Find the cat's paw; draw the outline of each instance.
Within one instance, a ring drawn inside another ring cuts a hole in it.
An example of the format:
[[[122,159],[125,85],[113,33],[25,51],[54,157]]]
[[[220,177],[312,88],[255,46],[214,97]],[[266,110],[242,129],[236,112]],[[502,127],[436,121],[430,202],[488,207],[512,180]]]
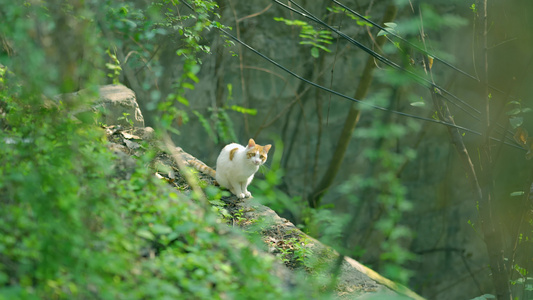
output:
[[[236,195],[239,199],[243,199],[247,196],[243,193],[238,194]]]
[[[245,194],[246,197],[251,197],[251,193],[248,191],[246,191]]]

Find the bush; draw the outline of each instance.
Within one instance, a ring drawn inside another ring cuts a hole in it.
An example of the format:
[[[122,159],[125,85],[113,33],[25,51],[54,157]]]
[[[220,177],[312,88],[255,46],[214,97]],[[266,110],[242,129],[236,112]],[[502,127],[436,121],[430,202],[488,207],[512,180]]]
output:
[[[72,2],[55,1],[19,3],[0,1],[2,9],[0,67],[0,159],[0,299],[263,299],[296,298],[313,293],[313,289],[288,291],[285,284],[271,274],[274,267],[273,259],[262,255],[243,238],[222,225],[214,212],[193,204],[188,195],[166,187],[145,169],[153,154],[138,158],[136,171],[128,178],[116,178],[113,167],[117,158],[107,149],[105,133],[88,119],[81,122],[70,113],[96,95],[90,93],[78,102],[53,100],[57,93],[71,92],[82,87],[95,91],[98,84],[120,79],[122,68],[108,43],[123,43],[135,33],[144,32],[138,41],[153,44],[141,46],[155,47],[154,34],[162,34],[166,10],[173,1],[156,1],[144,10],[135,8],[134,2],[94,1]],[[189,68],[194,65],[195,51],[202,50],[198,42],[198,23],[192,22],[190,27],[175,29],[189,42],[184,48],[196,50],[187,51]],[[209,13],[216,5],[210,1],[194,1],[197,10],[186,18],[200,18],[205,26],[209,25]],[[125,39],[111,41],[101,38],[112,31]],[[160,118],[162,127],[168,126],[168,119]],[[194,79],[193,73],[186,73],[189,79]]]

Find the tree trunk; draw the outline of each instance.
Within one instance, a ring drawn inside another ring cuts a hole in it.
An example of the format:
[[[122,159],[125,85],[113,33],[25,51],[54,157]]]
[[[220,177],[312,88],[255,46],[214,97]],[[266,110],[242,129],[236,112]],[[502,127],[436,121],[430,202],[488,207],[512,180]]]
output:
[[[509,277],[505,260],[504,247],[501,222],[499,222],[499,216],[495,213],[493,205],[493,187],[494,185],[492,172],[493,166],[491,151],[490,128],[490,100],[488,84],[488,48],[487,43],[488,29],[487,6],[488,0],[483,0],[483,9],[482,26],[483,34],[482,38],[483,46],[482,50],[484,67],[482,74],[483,95],[485,99],[485,109],[482,120],[484,124],[483,140],[483,144],[480,150],[481,162],[481,180],[482,196],[479,202],[479,210],[484,239],[488,253],[493,282],[497,299],[504,300],[512,300],[512,295]]]
[[[326,191],[329,189],[341,166],[354,130],[360,118],[360,112],[355,103],[352,102],[348,115],[346,119],[333,156],[331,161],[327,169],[319,183],[311,194],[308,200],[310,207],[317,208],[320,204],[321,199]],[[354,97],[357,99],[361,100],[365,98],[370,87],[373,77],[373,70],[375,69],[376,63],[373,56],[369,56]],[[392,22],[396,16],[397,10],[396,6],[392,5],[389,5],[383,17],[382,23]],[[379,36],[376,40],[377,51],[382,47],[386,40],[385,36]]]

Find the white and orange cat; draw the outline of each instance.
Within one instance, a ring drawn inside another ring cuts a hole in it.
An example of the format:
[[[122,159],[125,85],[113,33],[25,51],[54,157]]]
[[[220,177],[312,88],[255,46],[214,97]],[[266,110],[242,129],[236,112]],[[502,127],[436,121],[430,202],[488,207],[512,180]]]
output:
[[[235,143],[228,144],[222,150],[217,159],[216,167],[216,171],[209,167],[196,161],[189,161],[189,164],[198,170],[214,178],[222,186],[228,189],[236,196],[241,199],[252,196],[247,189],[259,167],[264,164],[267,158],[267,154],[271,147],[270,144],[263,146],[256,144],[254,140],[250,139],[246,147]]]

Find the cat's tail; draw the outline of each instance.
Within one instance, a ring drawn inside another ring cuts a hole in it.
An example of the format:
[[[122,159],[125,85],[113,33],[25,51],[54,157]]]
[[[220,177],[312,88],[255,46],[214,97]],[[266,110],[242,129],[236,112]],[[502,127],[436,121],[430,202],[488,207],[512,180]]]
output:
[[[197,170],[207,175],[208,175],[214,179],[216,179],[216,171],[203,163],[199,161],[195,160],[189,160],[188,162],[190,166],[191,166]]]

